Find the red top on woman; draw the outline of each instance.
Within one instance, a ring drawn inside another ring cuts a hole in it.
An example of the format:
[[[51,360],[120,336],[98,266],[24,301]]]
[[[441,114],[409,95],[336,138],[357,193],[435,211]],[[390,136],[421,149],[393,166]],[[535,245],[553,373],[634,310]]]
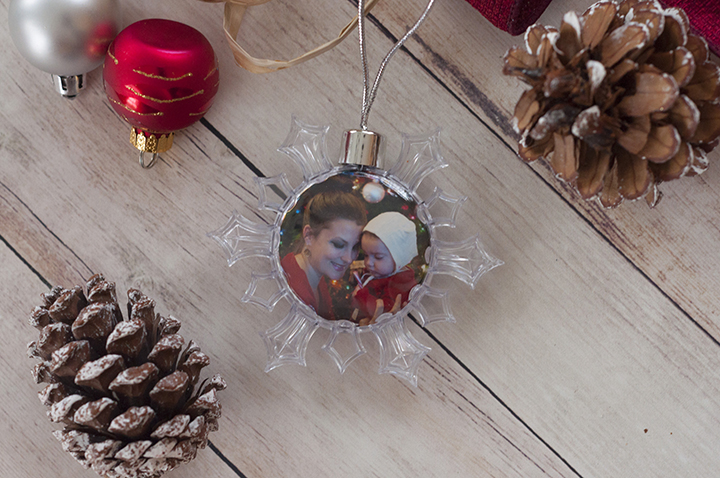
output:
[[[298,263],[294,253],[288,253],[281,261],[281,265],[283,269],[289,285],[301,301],[314,309],[319,316],[331,320],[335,320],[328,285],[325,277],[322,276],[317,286],[319,301],[319,305],[316,301],[314,292],[309,283],[307,276],[305,272]]]

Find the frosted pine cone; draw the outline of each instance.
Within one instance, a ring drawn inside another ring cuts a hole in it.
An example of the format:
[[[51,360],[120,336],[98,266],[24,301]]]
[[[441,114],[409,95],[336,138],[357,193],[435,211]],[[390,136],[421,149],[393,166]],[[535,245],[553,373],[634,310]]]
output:
[[[710,60],[706,42],[700,37],[689,33],[689,20],[680,8],[663,9],[657,1],[626,0],[622,2],[600,1],[579,16],[573,11],[565,14],[560,29],[538,25],[530,26],[525,35],[526,49],[512,47],[504,57],[504,74],[519,77],[532,87],[522,95],[516,106],[513,120],[516,131],[521,134],[519,154],[527,162],[543,157],[547,158],[558,178],[573,185],[584,199],[598,198],[604,207],[617,207],[624,199],[633,200],[644,196],[652,207],[661,197],[657,186],[662,182],[702,173],[708,166],[707,154],[717,145],[720,134],[720,68]]]
[[[128,291],[128,319],[124,320],[116,299],[115,285],[99,274],[90,278],[86,286],[87,295],[80,286],[67,290],[56,287],[43,296],[43,303],[32,311],[30,324],[41,330],[39,339],[27,345],[29,355],[43,360],[32,369],[36,383],[49,383],[39,394],[40,401],[49,408],[48,415],[51,421],[63,424],[63,429],[54,432],[64,449],[83,465],[108,478],[155,478],[183,463],[194,459],[198,448],[206,447],[209,432],[216,430],[221,408],[216,393],[227,386],[219,375],[202,383],[194,393],[201,369],[209,364],[209,359],[193,341],[186,346],[183,337],[177,334],[181,323],[172,317],[165,318],[154,312],[154,302],[135,289]]]

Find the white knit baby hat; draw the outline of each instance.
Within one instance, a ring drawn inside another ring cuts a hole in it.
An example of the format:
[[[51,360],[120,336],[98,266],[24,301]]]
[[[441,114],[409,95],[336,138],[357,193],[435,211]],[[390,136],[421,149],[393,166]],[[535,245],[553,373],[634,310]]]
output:
[[[368,222],[364,231],[373,233],[383,242],[390,252],[395,263],[397,272],[409,263],[418,254],[417,245],[417,237],[415,224],[403,214],[396,212],[386,212],[380,214]]]

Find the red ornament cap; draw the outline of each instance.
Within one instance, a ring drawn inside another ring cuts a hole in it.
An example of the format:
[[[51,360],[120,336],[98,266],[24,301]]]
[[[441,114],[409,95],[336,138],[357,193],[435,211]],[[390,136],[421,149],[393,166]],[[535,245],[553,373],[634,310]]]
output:
[[[219,74],[216,56],[210,43],[199,31],[182,23],[161,19],[148,19],[136,22],[124,29],[115,39],[108,50],[103,69],[105,92],[114,110],[125,120],[140,131],[151,133],[168,133],[188,127],[200,119],[211,106],[219,84]]]

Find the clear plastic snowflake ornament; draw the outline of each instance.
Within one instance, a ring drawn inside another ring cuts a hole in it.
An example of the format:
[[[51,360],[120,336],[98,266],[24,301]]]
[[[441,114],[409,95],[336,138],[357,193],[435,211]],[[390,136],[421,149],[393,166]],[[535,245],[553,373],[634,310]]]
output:
[[[272,310],[283,297],[291,303],[290,311],[282,321],[262,334],[268,353],[266,372],[286,363],[305,365],[305,353],[312,337],[320,327],[330,331],[322,349],[332,358],[341,373],[357,358],[367,353],[362,340],[375,336],[380,348],[380,373],[391,373],[416,385],[419,365],[430,349],[413,338],[405,321],[415,319],[421,327],[437,321],[455,322],[446,291],[430,287],[432,277],[441,274],[452,276],[473,287],[483,274],[503,263],[486,252],[477,236],[456,243],[436,240],[437,228],[452,228],[465,199],[454,197],[436,188],[430,198],[422,201],[417,190],[427,175],[447,166],[439,150],[438,131],[426,136],[403,135],[400,157],[389,171],[382,169],[382,140],[379,134],[367,130],[367,120],[382,74],[389,60],[425,19],[435,0],[430,0],[421,17],[386,55],[370,88],[364,44],[365,0],[358,0],[358,32],[363,74],[361,129],[345,131],[339,165],[333,166],[327,156],[326,135],[330,127],[305,125],[293,117],[291,131],[279,150],[292,158],[302,171],[303,181],[294,189],[284,173],[271,178],[255,178],[259,189],[259,209],[275,212],[273,225],[257,224],[234,213],[225,226],[209,234],[222,246],[230,266],[245,257],[263,257],[269,261],[269,272],[253,273],[250,284],[242,300]],[[449,215],[441,216],[436,210],[450,209]]]
[[[322,349],[331,357],[341,373],[356,359],[367,352],[362,342],[373,336],[379,343],[379,373],[391,373],[416,385],[419,364],[430,349],[416,340],[408,330],[406,320],[415,319],[421,327],[439,321],[454,322],[447,291],[431,288],[432,277],[439,274],[450,275],[473,287],[482,275],[502,263],[484,250],[478,236],[454,243],[435,239],[437,228],[455,227],[455,219],[466,198],[452,197],[437,188],[425,201],[418,196],[418,187],[426,176],[447,165],[439,152],[438,132],[425,136],[403,135],[400,157],[388,172],[377,166],[382,138],[374,132],[358,130],[344,132],[343,155],[337,166],[332,167],[326,152],[326,134],[329,128],[306,125],[293,118],[290,134],[279,150],[289,156],[302,169],[303,181],[293,189],[284,173],[271,178],[255,178],[259,191],[259,208],[276,213],[273,225],[255,223],[235,212],[223,227],[208,234],[223,247],[229,266],[246,257],[262,257],[269,261],[269,271],[253,274],[242,301],[256,304],[271,311],[282,298],[291,302],[290,311],[282,321],[262,334],[268,353],[266,372],[286,363],[305,365],[305,352],[312,337],[319,328],[330,330]],[[435,214],[437,209],[450,210],[446,217]]]

